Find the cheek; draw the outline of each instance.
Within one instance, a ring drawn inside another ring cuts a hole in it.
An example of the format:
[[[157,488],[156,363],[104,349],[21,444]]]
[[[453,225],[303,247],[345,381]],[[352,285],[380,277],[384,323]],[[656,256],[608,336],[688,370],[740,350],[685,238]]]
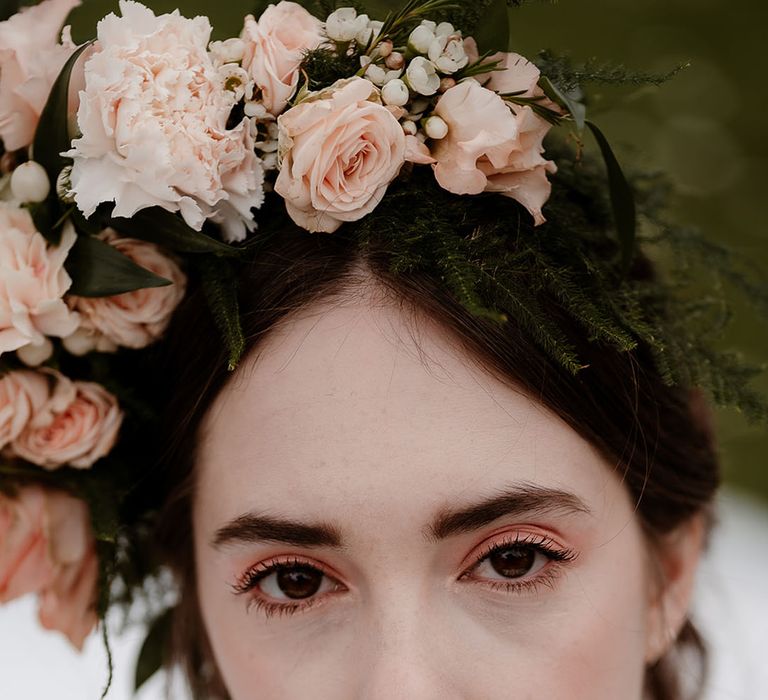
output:
[[[583,553],[582,565],[563,580],[561,590],[548,601],[545,593],[539,606],[509,622],[508,629],[523,625],[531,634],[514,635],[523,662],[520,667],[528,678],[526,688],[539,688],[530,698],[544,697],[560,700],[640,700],[643,687],[647,616],[644,549],[639,536],[621,536],[600,548]]]

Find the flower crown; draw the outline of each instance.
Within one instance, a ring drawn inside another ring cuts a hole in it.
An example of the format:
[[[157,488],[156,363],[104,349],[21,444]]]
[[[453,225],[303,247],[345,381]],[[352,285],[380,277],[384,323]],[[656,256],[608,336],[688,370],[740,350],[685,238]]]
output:
[[[494,17],[520,2],[413,0],[378,21],[352,7],[328,8],[322,21],[299,3],[282,1],[243,19],[238,35],[213,41],[208,17],[185,18],[179,11],[160,15],[134,0],[119,0],[120,15],[110,13],[99,20],[95,40],[76,44],[71,34],[84,31],[86,9],[99,8],[99,0],[45,0],[0,22],[0,138],[3,143],[0,194],[0,603],[27,592],[39,593],[41,623],[64,632],[78,648],[107,607],[120,522],[120,497],[136,480],[137,439],[153,423],[152,396],[136,396],[131,355],[161,339],[193,276],[202,284],[235,368],[243,350],[234,279],[236,264],[258,253],[259,243],[285,226],[285,216],[310,233],[332,233],[353,221],[361,245],[389,235],[395,255],[393,270],[431,264],[472,313],[503,323],[512,315],[564,368],[575,373],[585,368],[557,325],[540,310],[536,294],[549,293],[598,340],[628,351],[645,342],[666,382],[708,386],[718,403],[736,405],[751,417],[768,416],[767,404],[746,385],[753,373],[733,357],[694,342],[699,330],[682,326],[692,308],[705,320],[701,299],[683,301],[670,313],[676,285],[633,279],[639,216],[658,231],[646,243],[672,242],[680,258],[702,240],[663,219],[659,209],[668,183],[660,176],[625,176],[602,131],[586,118],[587,100],[579,83],[590,74],[545,51],[534,63],[508,49],[506,36],[479,47],[470,34],[484,13]],[[583,153],[585,131],[594,136],[603,164]],[[539,283],[535,290],[515,280],[517,270],[535,271]],[[704,258],[717,251],[723,271],[731,259],[728,250],[708,244]],[[544,138],[561,125],[571,130],[565,139]],[[659,84],[675,72],[632,79]],[[94,539],[98,541],[101,578],[96,561]],[[486,215],[490,196],[495,217]]]

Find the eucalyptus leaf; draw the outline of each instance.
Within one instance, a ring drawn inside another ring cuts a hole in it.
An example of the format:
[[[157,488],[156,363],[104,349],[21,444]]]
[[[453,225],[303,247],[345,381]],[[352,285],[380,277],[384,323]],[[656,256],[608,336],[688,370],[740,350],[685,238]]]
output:
[[[86,235],[80,235],[68,256],[64,266],[74,282],[68,292],[74,295],[88,297],[101,297],[115,295],[140,289],[167,286],[173,283],[138,265],[111,245],[97,238]]]
[[[157,618],[151,624],[147,635],[142,645],[138,658],[135,673],[134,688],[136,692],[162,667],[170,636],[173,611],[173,607],[165,611]]]
[[[600,148],[607,170],[609,185],[609,191],[617,234],[619,238],[624,272],[627,272],[632,261],[636,239],[636,208],[634,194],[606,138],[599,128],[592,121],[586,121]]]
[[[71,148],[68,119],[69,88],[71,72],[80,56],[91,44],[84,44],[77,49],[64,65],[52,88],[40,118],[33,142],[33,158],[45,169],[51,183],[51,194],[55,199],[55,185],[61,170],[71,161],[59,154]]]
[[[151,207],[140,211],[129,218],[115,217],[108,222],[110,226],[125,235],[156,243],[179,253],[212,253],[222,256],[236,257],[242,254],[243,249],[232,246],[188,226],[180,216],[159,207]]]
[[[568,111],[572,116],[579,132],[583,131],[586,121],[586,108],[582,103],[570,98],[558,88],[554,84],[548,77],[543,76],[539,79],[538,84],[544,92],[546,96]]]
[[[242,30],[245,16],[252,13],[257,14],[266,7],[267,3],[260,0],[227,0],[227,2],[212,3],[208,0],[186,0],[181,4],[176,0],[143,0],[143,3],[157,14],[170,13],[179,8],[183,17],[192,18],[198,15],[209,17],[213,30],[211,40],[218,40],[239,36]],[[66,22],[71,25],[73,38],[76,44],[96,38],[97,22],[110,13],[120,15],[118,0],[85,0],[80,6],[73,9]]]

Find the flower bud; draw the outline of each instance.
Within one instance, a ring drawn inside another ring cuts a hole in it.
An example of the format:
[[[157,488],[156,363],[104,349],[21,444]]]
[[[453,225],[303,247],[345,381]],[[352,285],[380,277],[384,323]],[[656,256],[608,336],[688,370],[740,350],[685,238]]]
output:
[[[387,39],[379,43],[377,50],[378,54],[383,58],[387,58],[393,51],[394,46],[392,40]]]
[[[418,133],[418,128],[415,122],[409,120],[402,123],[402,128],[405,134],[408,135],[414,136]]]
[[[40,344],[34,344],[30,343],[20,348],[16,351],[17,357],[26,365],[30,367],[38,367],[49,359],[53,353],[53,344],[46,336]]]
[[[50,191],[50,183],[46,171],[38,162],[28,161],[14,170],[11,179],[11,190],[14,198],[24,203],[39,203],[46,199]]]
[[[409,90],[405,83],[400,79],[393,79],[384,85],[381,91],[381,96],[383,101],[386,105],[402,107],[409,101]]]
[[[440,78],[437,74],[434,66],[428,59],[419,56],[412,59],[409,64],[406,70],[406,75],[408,83],[413,90],[421,95],[430,96],[436,93],[440,84]]]
[[[433,29],[423,23],[412,31],[408,39],[408,48],[415,53],[420,54],[426,54],[430,46],[436,38]]]
[[[405,64],[405,59],[402,53],[397,52],[393,52],[385,58],[385,66],[391,70],[399,70],[403,68]]]
[[[440,116],[432,116],[423,121],[424,132],[428,138],[437,140],[445,138],[448,133],[448,125]]]

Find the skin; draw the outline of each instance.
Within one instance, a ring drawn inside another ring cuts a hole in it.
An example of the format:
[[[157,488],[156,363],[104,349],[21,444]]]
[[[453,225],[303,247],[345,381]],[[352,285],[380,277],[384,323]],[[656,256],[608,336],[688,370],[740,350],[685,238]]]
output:
[[[670,581],[664,589],[654,585],[652,561],[631,499],[614,468],[592,446],[543,405],[475,366],[441,329],[424,317],[412,325],[403,310],[365,293],[336,304],[326,302],[294,315],[247,360],[213,405],[202,428],[194,509],[194,535],[200,606],[218,667],[234,700],[380,700],[398,698],[424,700],[641,700],[645,664],[663,652],[684,618],[701,538],[696,527],[678,535],[661,564]],[[537,495],[555,489],[570,507],[538,507],[501,516],[473,531],[436,539],[426,535],[438,512],[471,505],[507,488]],[[341,548],[253,539],[270,535],[242,517],[249,514],[332,526],[346,544]],[[291,598],[275,572],[246,594],[232,589],[254,566],[288,559],[310,564],[327,572],[313,575],[317,593]],[[510,577],[487,557],[473,569],[476,560],[494,544],[506,542],[506,554],[523,557]],[[290,615],[266,615],[252,603],[258,596],[279,605],[314,601],[313,606]],[[544,541],[575,556],[569,561],[555,562],[524,543]],[[493,589],[493,584],[518,584],[518,590]]]

